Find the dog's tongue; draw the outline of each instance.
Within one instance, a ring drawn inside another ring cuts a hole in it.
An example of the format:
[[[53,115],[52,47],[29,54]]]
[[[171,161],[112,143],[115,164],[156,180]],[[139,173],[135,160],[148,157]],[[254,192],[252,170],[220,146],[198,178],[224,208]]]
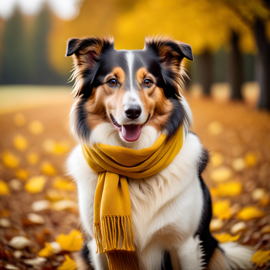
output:
[[[140,136],[141,132],[141,126],[139,125],[123,125],[121,131],[122,136],[123,136],[126,141],[133,142],[137,140]]]

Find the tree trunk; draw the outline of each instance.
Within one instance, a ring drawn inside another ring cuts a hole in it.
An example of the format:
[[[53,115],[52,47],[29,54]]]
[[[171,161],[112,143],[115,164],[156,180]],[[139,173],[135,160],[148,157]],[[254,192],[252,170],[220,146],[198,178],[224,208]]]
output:
[[[211,93],[211,87],[213,80],[213,57],[211,53],[207,50],[206,49],[203,53],[198,56],[199,72],[199,81],[202,86],[203,90],[203,93],[206,95],[210,95]]]
[[[266,109],[270,111],[270,75],[269,77],[270,71],[270,45],[267,39],[265,27],[264,23],[258,18],[257,18],[254,25],[254,34],[256,42],[258,49],[258,55],[256,71],[257,79],[259,83],[260,87],[260,95],[258,103],[258,107],[264,109]]]
[[[238,45],[239,37],[237,33],[233,31],[232,30],[231,46],[231,50],[228,55],[228,80],[230,84],[231,88],[231,99],[236,100],[242,100],[243,98],[241,91],[241,87],[243,83],[244,79],[243,78],[243,60],[241,52]]]

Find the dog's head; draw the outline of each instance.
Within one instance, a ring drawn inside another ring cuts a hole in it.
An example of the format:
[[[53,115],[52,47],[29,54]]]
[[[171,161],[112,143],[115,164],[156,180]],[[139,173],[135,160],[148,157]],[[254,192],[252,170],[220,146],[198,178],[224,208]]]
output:
[[[190,118],[187,105],[179,90],[182,86],[183,82],[184,69],[182,65],[182,58],[193,59],[192,51],[189,45],[166,38],[159,37],[146,39],[144,49],[131,51],[121,50],[115,50],[113,39],[89,37],[80,39],[74,38],[68,41],[66,56],[73,56],[74,64],[74,71],[72,77],[75,81],[74,93],[77,100],[74,105],[71,114],[71,125],[73,133],[78,140],[89,144],[91,132],[99,126],[104,125],[115,132],[125,142],[134,142],[138,140],[144,129],[150,126],[158,132],[165,132],[169,138],[175,133],[181,124],[189,125]]]

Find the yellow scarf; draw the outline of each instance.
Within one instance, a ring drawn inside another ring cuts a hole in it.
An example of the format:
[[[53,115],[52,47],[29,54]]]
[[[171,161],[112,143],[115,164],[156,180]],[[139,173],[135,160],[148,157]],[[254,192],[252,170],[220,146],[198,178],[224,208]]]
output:
[[[134,178],[144,178],[149,177],[159,172],[169,165],[181,149],[183,142],[183,127],[181,126],[173,137],[167,140],[163,133],[151,147],[140,150],[129,149],[124,147],[105,145],[100,143],[91,147],[84,145],[82,147],[84,157],[91,169],[99,173],[98,181],[95,193],[94,212],[94,228],[97,250],[100,254],[106,253],[108,260],[110,270],[127,270],[125,269],[135,270],[139,269],[134,251],[133,242],[133,234],[131,212],[131,207],[127,177]],[[119,247],[121,238],[122,247]]]

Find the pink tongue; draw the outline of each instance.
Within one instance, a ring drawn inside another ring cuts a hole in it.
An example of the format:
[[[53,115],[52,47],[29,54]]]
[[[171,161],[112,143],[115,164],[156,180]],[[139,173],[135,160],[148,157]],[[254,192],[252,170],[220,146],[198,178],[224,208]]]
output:
[[[126,141],[133,142],[137,140],[140,136],[141,132],[141,126],[139,125],[123,125],[121,131],[122,135]]]

